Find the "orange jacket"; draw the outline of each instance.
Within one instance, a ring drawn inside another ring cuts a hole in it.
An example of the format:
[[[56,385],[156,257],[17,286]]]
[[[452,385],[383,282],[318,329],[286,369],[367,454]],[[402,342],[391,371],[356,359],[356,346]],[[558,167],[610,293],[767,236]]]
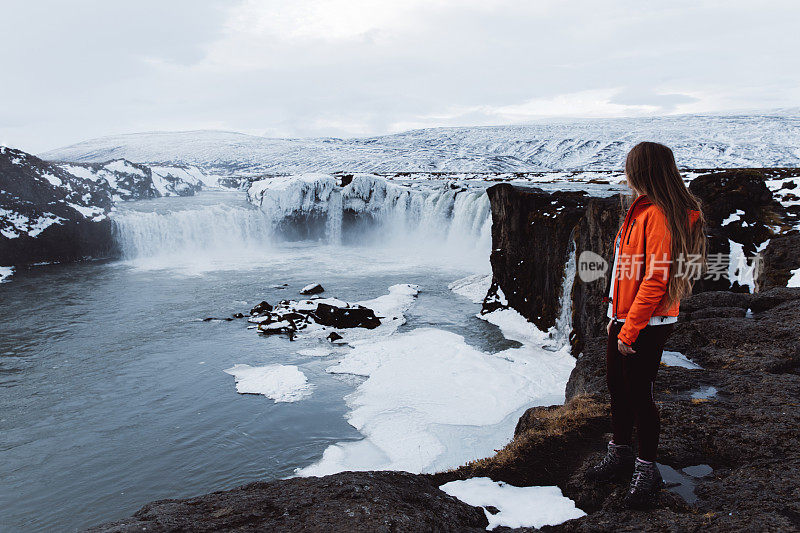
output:
[[[651,203],[647,196],[639,196],[629,208],[625,220],[614,241],[619,239],[618,264],[614,274],[614,292],[611,296],[612,317],[626,320],[617,338],[630,345],[635,342],[640,332],[648,323],[653,316],[677,316],[679,312],[679,302],[667,308],[665,300],[670,272],[671,257],[670,248],[670,233],[666,217],[660,209]],[[690,224],[698,219],[699,211],[689,211]]]

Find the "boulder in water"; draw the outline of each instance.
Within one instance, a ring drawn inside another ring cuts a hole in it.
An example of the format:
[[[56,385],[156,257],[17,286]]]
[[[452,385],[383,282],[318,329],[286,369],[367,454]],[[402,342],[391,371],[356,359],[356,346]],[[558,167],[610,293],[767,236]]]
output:
[[[338,328],[349,328],[360,327],[370,329],[374,329],[380,325],[380,321],[375,315],[373,310],[363,306],[358,305],[350,307],[339,307],[325,303],[319,303],[315,312],[313,313],[317,323]]]
[[[323,298],[316,296],[310,299],[300,300],[282,300],[273,306],[265,301],[260,303],[252,308],[248,320],[252,324],[257,324],[258,331],[267,335],[286,333],[292,338],[294,334],[313,325],[318,327],[353,328],[362,328],[373,329],[379,327],[381,322],[372,309],[357,304],[353,304],[334,298]]]
[[[305,286],[301,289],[300,294],[306,295],[310,295],[317,294],[324,292],[324,288],[318,283],[314,283]]]
[[[273,306],[266,301],[262,301],[251,309],[250,314],[251,316],[264,314],[269,312],[273,310]]]

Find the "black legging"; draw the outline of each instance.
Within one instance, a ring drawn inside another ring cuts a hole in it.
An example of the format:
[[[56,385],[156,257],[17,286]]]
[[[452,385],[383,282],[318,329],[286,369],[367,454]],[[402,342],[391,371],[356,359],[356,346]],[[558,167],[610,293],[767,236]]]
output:
[[[611,398],[612,424],[615,444],[631,445],[633,428],[636,424],[640,459],[654,462],[657,454],[660,426],[659,412],[653,398],[653,385],[659,366],[665,341],[674,328],[673,324],[644,327],[633,346],[636,353],[629,355],[623,355],[618,351],[617,336],[622,326],[622,322],[614,322],[611,327],[607,345],[607,383]]]

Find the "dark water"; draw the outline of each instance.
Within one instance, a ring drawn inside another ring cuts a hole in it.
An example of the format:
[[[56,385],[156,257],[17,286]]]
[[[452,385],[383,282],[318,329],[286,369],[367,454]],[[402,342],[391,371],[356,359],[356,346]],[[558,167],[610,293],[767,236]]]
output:
[[[42,266],[16,273],[11,282],[0,285],[0,530],[9,531],[73,530],[129,515],[145,503],[155,499],[185,497],[235,486],[252,480],[282,478],[318,459],[329,443],[362,437],[344,421],[344,396],[354,389],[354,382],[324,372],[336,359],[302,356],[294,352],[321,342],[258,337],[243,321],[205,323],[197,319],[245,311],[258,301],[297,297],[297,289],[312,281],[321,281],[330,295],[353,301],[378,297],[394,283],[418,283],[422,291],[404,328],[432,325],[464,335],[468,341],[490,351],[508,346],[495,327],[473,317],[479,306],[449,292],[446,283],[472,272],[407,263],[387,256],[377,260],[365,250],[296,245],[271,251],[271,257],[281,258],[231,270],[170,268],[126,263],[97,263]],[[222,371],[238,363],[261,365],[268,363],[297,364],[315,387],[312,396],[295,403],[275,403],[266,397],[236,394],[233,377]],[[289,283],[288,290],[273,289],[273,285]]]

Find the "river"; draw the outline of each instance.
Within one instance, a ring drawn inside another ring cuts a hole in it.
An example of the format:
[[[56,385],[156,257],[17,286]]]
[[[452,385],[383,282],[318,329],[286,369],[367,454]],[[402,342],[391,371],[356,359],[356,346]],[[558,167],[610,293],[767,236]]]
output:
[[[11,282],[0,285],[0,478],[0,505],[4,529],[15,531],[75,530],[129,515],[149,500],[191,496],[252,481],[284,477],[317,461],[331,443],[360,440],[363,436],[347,423],[345,398],[364,379],[325,372],[337,358],[298,355],[297,351],[320,345],[319,339],[263,337],[248,329],[244,320],[202,322],[203,318],[246,312],[256,303],[297,297],[300,286],[320,281],[329,295],[353,302],[381,296],[395,283],[418,283],[421,291],[400,332],[428,326],[458,333],[477,349],[492,352],[520,344],[505,339],[496,326],[474,317],[480,305],[450,291],[447,283],[470,274],[488,272],[488,247],[485,228],[457,243],[420,239],[365,243],[285,242],[275,237],[263,212],[248,205],[241,192],[209,192],[186,198],[168,198],[123,204],[115,214],[121,260],[32,267],[18,270]],[[263,396],[237,394],[233,377],[222,371],[236,364],[264,365],[272,363],[297,365],[314,386],[312,395],[295,403],[276,403]]]

